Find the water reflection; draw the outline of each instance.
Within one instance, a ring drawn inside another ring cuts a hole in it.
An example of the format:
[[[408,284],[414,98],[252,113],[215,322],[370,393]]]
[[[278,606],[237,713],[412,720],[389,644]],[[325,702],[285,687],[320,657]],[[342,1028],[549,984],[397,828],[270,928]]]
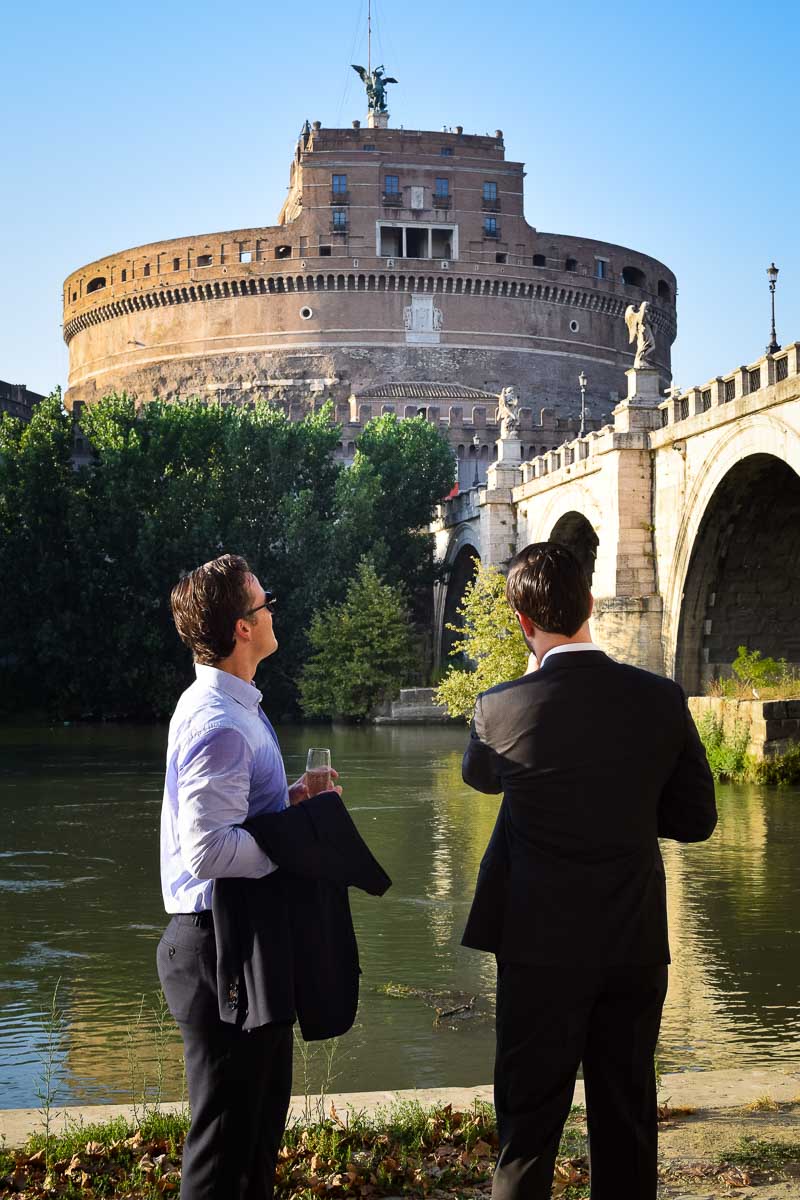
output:
[[[0,805],[6,837],[0,856],[0,1003],[0,1102],[8,1107],[35,1103],[55,981],[64,1018],[56,1034],[57,1102],[127,1100],[155,1088],[161,1060],[167,1097],[182,1094],[180,1043],[170,1021],[160,1032],[154,950],[164,922],[157,873],[158,825],[165,729],[82,728],[0,732]],[[484,1083],[491,1077],[493,1033],[487,1017],[436,1027],[432,1007],[419,995],[387,995],[389,982],[424,991],[478,994],[492,1010],[494,960],[461,947],[460,939],[480,861],[495,819],[499,799],[476,794],[461,783],[460,764],[466,733],[461,728],[333,729],[326,733],[351,811],[395,883],[383,900],[354,895],[353,904],[364,970],[358,1025],[339,1045],[335,1087],[361,1089]],[[665,1069],[798,1061],[797,1022],[800,1011],[800,882],[798,878],[800,791],[726,787],[719,793],[720,823],[713,840],[697,847],[665,843],[673,966],[659,1055]],[[295,727],[280,731],[290,775],[301,773],[308,744],[319,741],[320,730]],[[318,1055],[308,1066],[309,1086],[316,1087],[323,1067]],[[302,1088],[303,1065],[299,1062],[294,1087]]]

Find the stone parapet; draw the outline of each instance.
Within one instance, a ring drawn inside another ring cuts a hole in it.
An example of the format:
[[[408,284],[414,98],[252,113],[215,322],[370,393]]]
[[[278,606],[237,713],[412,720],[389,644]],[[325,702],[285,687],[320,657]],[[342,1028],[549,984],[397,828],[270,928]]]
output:
[[[759,760],[772,758],[800,745],[800,699],[778,700],[746,700],[724,697],[692,696],[689,700],[689,706],[696,723],[709,714],[722,726],[727,735],[732,736],[739,730],[749,734],[748,754]]]

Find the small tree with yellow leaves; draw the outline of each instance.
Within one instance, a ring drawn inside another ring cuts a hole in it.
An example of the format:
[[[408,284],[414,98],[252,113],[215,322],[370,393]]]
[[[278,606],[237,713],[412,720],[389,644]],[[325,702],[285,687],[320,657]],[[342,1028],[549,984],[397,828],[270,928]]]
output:
[[[482,692],[498,684],[517,678],[525,672],[528,659],[528,652],[515,616],[505,597],[505,576],[495,567],[484,567],[479,562],[476,577],[467,587],[461,604],[457,611],[462,620],[460,625],[448,625],[458,636],[451,651],[451,657],[462,653],[473,666],[467,670],[451,667],[437,690],[436,702],[445,706],[450,716],[462,716],[467,720],[471,719],[477,697]]]

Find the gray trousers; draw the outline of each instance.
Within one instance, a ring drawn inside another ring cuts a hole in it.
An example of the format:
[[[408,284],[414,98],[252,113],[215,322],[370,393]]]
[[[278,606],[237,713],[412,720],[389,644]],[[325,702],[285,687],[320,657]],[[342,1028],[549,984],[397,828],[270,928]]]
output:
[[[169,1009],[178,1024],[183,1039],[191,1121],[183,1152],[181,1200],[272,1200],[277,1157],[285,1127],[291,1090],[292,1068],[292,1026],[287,1023],[267,1025],[248,1033],[219,1020],[216,979],[216,948],[210,914],[198,914],[173,916],[158,946],[157,960],[159,976]]]

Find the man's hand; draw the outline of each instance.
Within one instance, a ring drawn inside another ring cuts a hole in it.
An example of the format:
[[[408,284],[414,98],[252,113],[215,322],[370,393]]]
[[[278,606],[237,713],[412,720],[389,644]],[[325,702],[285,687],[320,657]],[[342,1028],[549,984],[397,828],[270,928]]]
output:
[[[306,773],[289,786],[289,799],[291,805],[296,805],[309,798],[310,794],[308,789]],[[334,784],[330,789],[342,796],[342,787]],[[332,781],[338,779],[338,773],[335,769],[331,768],[330,773]]]

